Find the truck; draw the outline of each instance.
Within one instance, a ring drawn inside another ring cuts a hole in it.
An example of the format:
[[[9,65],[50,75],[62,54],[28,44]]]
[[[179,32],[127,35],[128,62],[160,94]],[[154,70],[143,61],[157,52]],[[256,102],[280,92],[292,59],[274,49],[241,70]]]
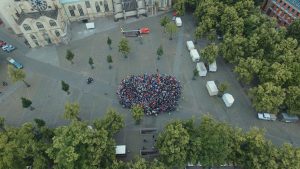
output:
[[[142,28],[134,30],[132,30],[124,31],[121,27],[121,31],[124,36],[129,37],[138,37],[142,35],[140,34],[148,34],[150,33],[150,29],[146,27],[142,27]]]
[[[271,121],[276,121],[277,118],[276,115],[268,113],[260,112],[262,113],[258,113],[258,119],[262,120]]]

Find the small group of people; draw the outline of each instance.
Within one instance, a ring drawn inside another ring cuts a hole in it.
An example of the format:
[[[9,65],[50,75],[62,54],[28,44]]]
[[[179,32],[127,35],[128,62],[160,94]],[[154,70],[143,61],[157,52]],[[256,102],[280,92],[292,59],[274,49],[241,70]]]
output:
[[[87,84],[90,84],[95,80],[91,77],[89,77],[87,80]]]
[[[175,77],[169,75],[161,74],[153,74],[149,75],[144,73],[143,75],[135,76],[131,75],[124,79],[123,79],[118,88],[117,94],[119,98],[119,101],[121,105],[126,108],[131,108],[132,106],[137,104],[142,106],[146,115],[156,115],[162,112],[168,112],[176,110],[177,105],[181,95],[181,86],[179,81],[177,81]]]

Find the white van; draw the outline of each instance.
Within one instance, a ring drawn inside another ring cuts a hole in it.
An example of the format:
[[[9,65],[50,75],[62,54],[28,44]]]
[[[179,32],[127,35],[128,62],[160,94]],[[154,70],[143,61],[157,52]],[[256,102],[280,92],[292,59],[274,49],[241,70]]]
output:
[[[175,22],[177,27],[181,27],[182,25],[182,21],[180,17],[176,17]]]
[[[195,62],[199,62],[200,60],[200,56],[197,50],[198,49],[194,49],[190,50],[190,55],[194,63]]]
[[[216,72],[217,70],[217,65],[215,60],[213,63],[209,64],[209,71],[212,72]]]
[[[199,62],[198,64],[197,62],[196,69],[198,70],[200,78],[201,77],[203,77],[207,75],[207,70],[203,62]]]
[[[195,49],[195,47],[193,41],[187,41],[186,44],[189,51],[193,49]]]

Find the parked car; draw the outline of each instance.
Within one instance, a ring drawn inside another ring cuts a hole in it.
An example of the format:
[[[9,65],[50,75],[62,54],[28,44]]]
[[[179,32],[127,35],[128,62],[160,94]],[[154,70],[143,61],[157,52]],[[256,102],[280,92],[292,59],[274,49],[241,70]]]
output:
[[[3,51],[10,52],[16,49],[14,46],[10,45],[6,44],[8,45],[4,45],[2,48]]]
[[[258,119],[270,121],[276,121],[277,118],[276,115],[268,113],[258,113]]]
[[[2,47],[6,45],[7,43],[4,41],[0,40],[0,47]]]
[[[285,113],[281,113],[279,116],[280,121],[286,122],[287,123],[291,123],[299,121],[299,120],[298,116],[294,115],[292,115]]]
[[[16,68],[18,69],[22,69],[23,67],[23,65],[17,62],[12,58],[11,57],[7,57],[7,61],[11,64]]]

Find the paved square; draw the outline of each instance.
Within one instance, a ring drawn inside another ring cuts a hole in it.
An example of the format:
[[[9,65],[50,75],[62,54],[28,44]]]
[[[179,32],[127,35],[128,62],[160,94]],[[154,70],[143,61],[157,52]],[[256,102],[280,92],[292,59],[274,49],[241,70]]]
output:
[[[65,102],[79,102],[81,107],[80,115],[83,120],[91,120],[102,117],[108,108],[113,107],[125,117],[126,126],[117,136],[117,144],[126,144],[131,152],[128,158],[138,154],[143,145],[143,137],[139,133],[140,128],[155,128],[162,129],[166,123],[173,119],[188,119],[194,116],[198,120],[204,114],[209,113],[217,119],[247,130],[254,126],[267,129],[266,136],[276,144],[280,144],[284,142],[292,142],[295,146],[300,146],[300,137],[297,133],[299,129],[298,124],[287,124],[279,122],[267,122],[257,120],[255,112],[244,90],[240,85],[230,67],[219,57],[217,61],[218,69],[217,73],[210,73],[205,77],[197,77],[197,80],[192,80],[193,70],[195,66],[184,43],[188,40],[193,40],[194,25],[191,14],[182,17],[183,25],[171,42],[159,23],[160,16],[145,18],[138,20],[129,20],[116,23],[109,23],[103,31],[90,32],[81,39],[78,33],[70,44],[32,50],[25,54],[15,50],[11,55],[23,63],[28,76],[27,80],[33,87],[27,88],[21,83],[11,84],[4,89],[0,88],[4,91],[0,98],[1,116],[4,116],[10,125],[18,125],[36,118],[45,119],[50,127],[68,124],[62,117]],[[157,68],[161,73],[173,75],[182,82],[183,92],[178,111],[162,114],[157,117],[149,117],[145,116],[140,125],[135,125],[129,110],[122,108],[118,103],[116,92],[119,82],[128,75],[136,75],[144,73],[156,73]],[[121,26],[124,30],[140,28],[144,26],[149,27],[152,32],[148,35],[143,36],[142,42],[137,38],[128,38],[131,50],[127,60],[120,54],[117,47],[122,35],[120,31]],[[227,82],[231,85],[227,91],[233,95],[235,102],[232,107],[226,108],[220,97],[209,97],[205,85],[208,80],[216,80],[220,82]],[[21,108],[20,97],[26,96],[33,101],[34,111]],[[61,90],[61,79],[70,84],[71,92],[69,96]],[[67,48],[75,53],[74,64],[70,64],[65,58]],[[160,60],[156,59],[156,51],[159,45],[163,45],[164,53]],[[108,69],[106,58],[109,53],[113,57],[112,69]],[[208,42],[201,39],[195,48],[202,49]],[[95,68],[91,69],[88,63],[89,56],[95,61]],[[85,80],[90,76],[96,79],[94,83],[87,85]],[[108,35],[112,40],[112,51],[108,47],[106,42]],[[43,53],[43,57],[37,55],[44,51],[52,51]],[[1,66],[6,64],[1,61]],[[170,12],[166,15],[171,16]]]

